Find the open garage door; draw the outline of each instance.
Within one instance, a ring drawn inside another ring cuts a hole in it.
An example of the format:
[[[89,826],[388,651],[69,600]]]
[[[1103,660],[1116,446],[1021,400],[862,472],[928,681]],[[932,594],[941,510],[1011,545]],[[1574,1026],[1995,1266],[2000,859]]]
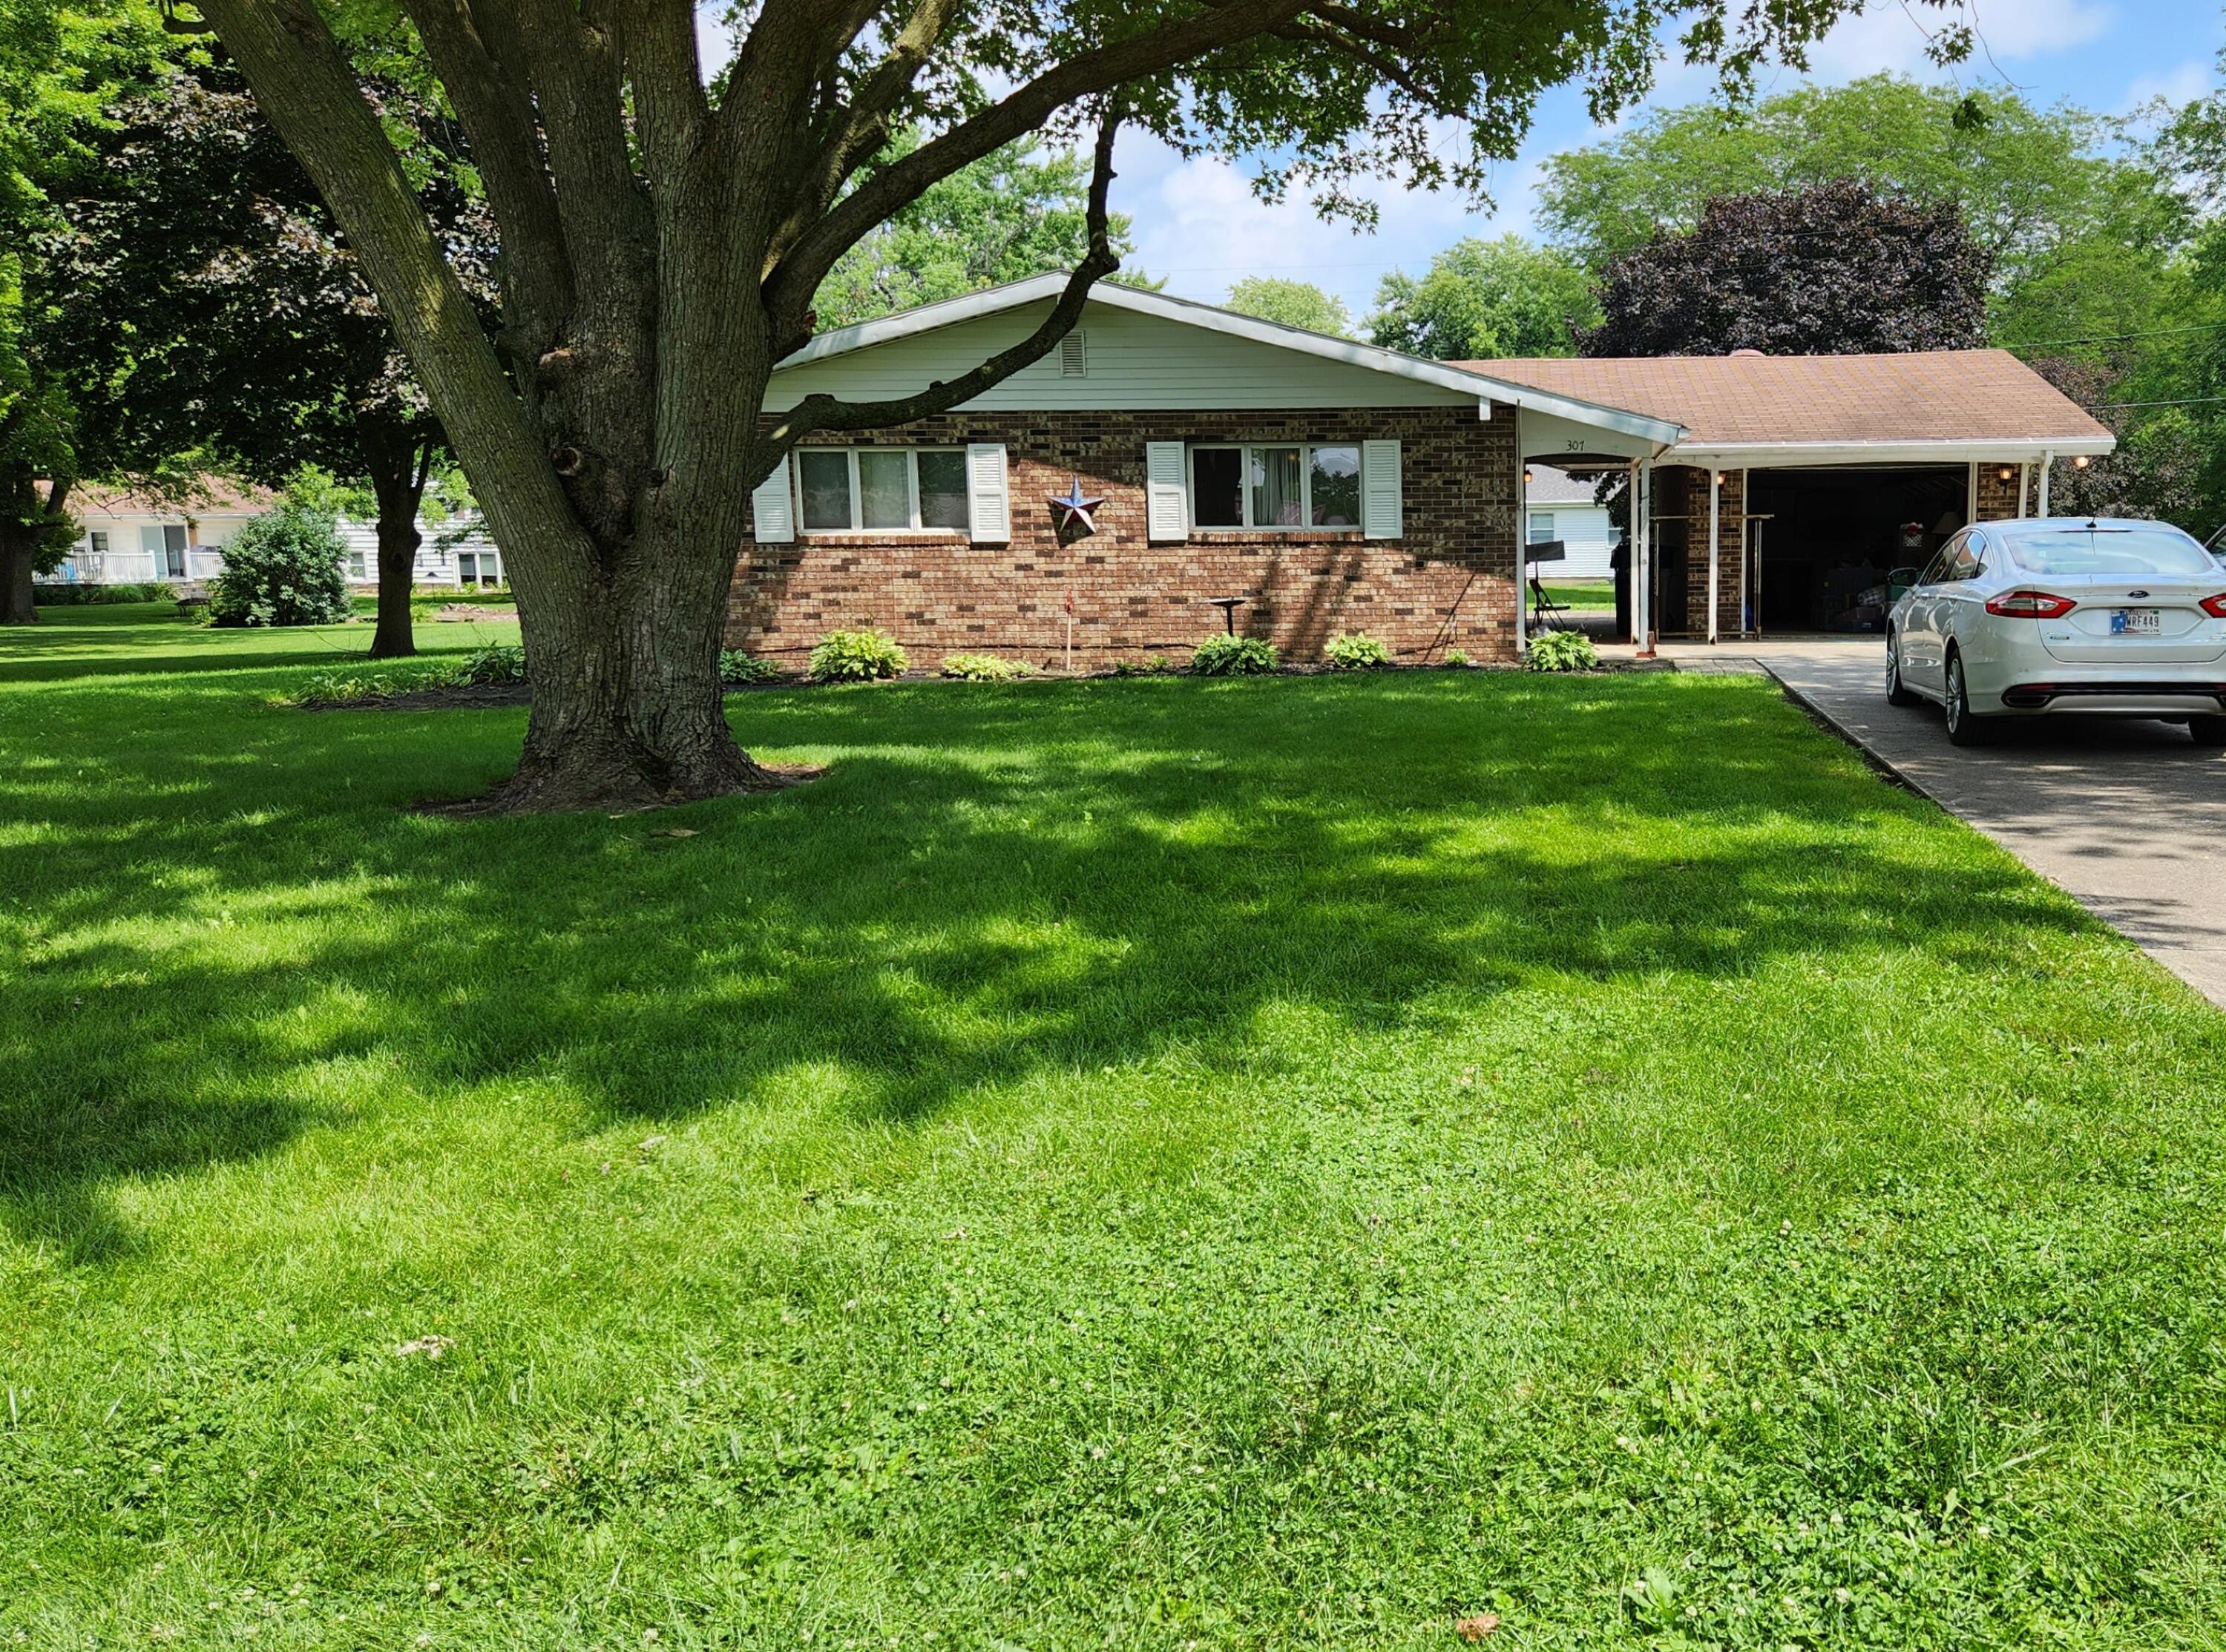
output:
[[[1967,464],[1756,470],[1750,473],[1752,524],[1749,555],[1753,623],[1766,633],[1883,630],[1883,607],[1861,599],[1884,586],[1893,568],[1923,564],[1948,537],[1964,525],[1970,482]]]

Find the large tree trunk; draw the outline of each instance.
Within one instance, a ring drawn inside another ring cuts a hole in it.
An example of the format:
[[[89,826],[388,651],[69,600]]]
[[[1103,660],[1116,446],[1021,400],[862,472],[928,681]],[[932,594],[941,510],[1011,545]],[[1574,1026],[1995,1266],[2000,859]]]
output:
[[[3,612],[0,612],[0,623],[16,625],[37,623],[40,618],[34,595],[34,557],[40,541],[37,534],[17,523],[0,523],[0,562],[4,562],[6,586]]]
[[[718,666],[734,557],[672,523],[639,533],[618,557],[612,574],[556,600],[521,600],[520,610],[531,682],[531,708],[524,750],[516,772],[479,806],[497,810],[635,809],[777,786],[784,778],[756,764],[739,747],[724,717]]]
[[[408,5],[466,131],[503,239],[502,363],[427,224],[422,204],[314,0],[196,0],[246,73],[259,105],[321,188],[405,350],[502,550],[518,597],[533,696],[527,739],[516,773],[479,807],[508,810],[633,808],[779,785],[737,746],[721,708],[717,654],[750,492],[803,433],[900,425],[969,401],[1048,353],[1078,323],[1091,283],[1118,266],[1106,232],[1116,99],[1102,114],[1089,210],[1091,250],[1035,332],[971,370],[896,400],[849,403],[818,396],[760,430],[763,395],[775,360],[809,336],[811,295],[835,257],[910,196],[829,210],[849,174],[878,148],[950,7],[920,5],[855,119],[825,130],[810,116],[830,63],[869,14],[813,3],[764,7],[716,115],[705,94],[690,9],[678,4]],[[1297,9],[1296,0],[1231,0],[1095,54],[1093,72],[1065,65],[929,157],[898,182],[913,193],[1038,125],[1077,98],[1244,37]]]

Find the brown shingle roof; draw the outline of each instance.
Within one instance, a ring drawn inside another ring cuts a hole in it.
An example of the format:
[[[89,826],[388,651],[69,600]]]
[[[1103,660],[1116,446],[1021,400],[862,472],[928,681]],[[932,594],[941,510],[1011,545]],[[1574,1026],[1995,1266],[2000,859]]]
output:
[[[275,505],[279,496],[270,489],[219,477],[204,475],[175,493],[138,489],[127,485],[79,484],[65,500],[73,513],[180,518],[206,515],[257,514]]]
[[[1497,359],[1453,363],[1484,374],[1682,423],[1692,431],[1687,445],[1928,441],[2003,441],[2108,437],[2105,428],[2007,350],[1988,349],[1894,354]]]

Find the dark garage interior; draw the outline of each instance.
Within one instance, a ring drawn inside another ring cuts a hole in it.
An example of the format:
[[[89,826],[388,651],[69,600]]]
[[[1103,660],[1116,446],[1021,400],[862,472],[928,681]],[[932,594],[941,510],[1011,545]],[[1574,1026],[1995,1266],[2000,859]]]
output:
[[[1753,522],[1749,543],[1759,567],[1751,571],[1759,588],[1750,586],[1750,625],[1769,632],[1881,629],[1884,613],[1858,599],[1884,584],[1893,568],[1920,566],[1965,522],[1969,486],[1968,466],[1957,465],[1754,471],[1750,475]]]

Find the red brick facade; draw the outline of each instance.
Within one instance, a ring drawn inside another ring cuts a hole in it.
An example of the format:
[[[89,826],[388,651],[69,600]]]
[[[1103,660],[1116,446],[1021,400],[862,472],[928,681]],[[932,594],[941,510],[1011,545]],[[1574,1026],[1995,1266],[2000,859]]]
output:
[[[800,535],[793,544],[745,545],[729,600],[729,646],[794,661],[828,630],[869,626],[893,636],[925,667],[951,652],[987,651],[1055,668],[1064,657],[1066,596],[1072,593],[1074,663],[1081,670],[1164,652],[1179,659],[1224,625],[1210,599],[1242,595],[1237,630],[1274,640],[1292,659],[1313,659],[1336,632],[1364,630],[1411,662],[1459,646],[1480,661],[1514,656],[1517,452],[1515,410],[1501,404],[1486,422],[1470,406],[1279,412],[957,413],[849,440],[847,445],[941,445],[1001,441],[1007,448],[1012,538],[1008,545],[973,544],[958,533]],[[1401,442],[1404,537],[1368,541],[1358,531],[1193,531],[1185,543],[1149,544],[1145,530],[1144,452],[1149,441],[1357,442],[1385,437]],[[1078,475],[1085,492],[1104,497],[1094,536],[1061,539],[1049,501]]]
[[[2019,517],[2031,500],[2020,501],[2020,492],[2035,486],[2026,475],[2025,467],[2016,464],[1984,463],[1976,467],[1976,521],[2006,520]]]

